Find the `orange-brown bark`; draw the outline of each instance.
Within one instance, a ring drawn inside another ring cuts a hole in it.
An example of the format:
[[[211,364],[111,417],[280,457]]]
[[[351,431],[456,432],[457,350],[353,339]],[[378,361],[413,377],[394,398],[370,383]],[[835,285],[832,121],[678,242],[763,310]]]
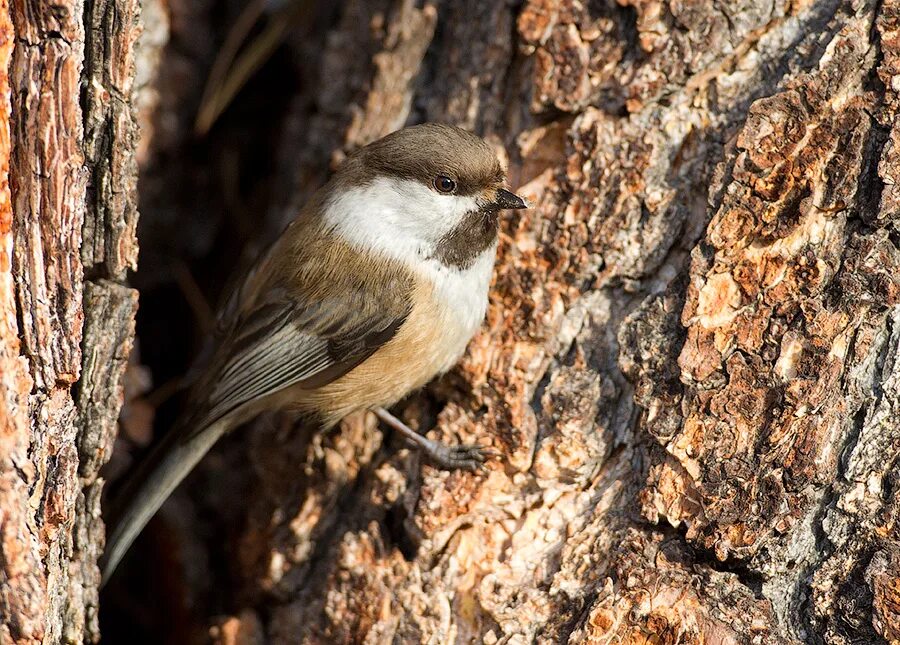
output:
[[[102,544],[97,471],[109,456],[131,342],[136,295],[124,282],[136,259],[135,163],[142,174],[141,356],[161,385],[185,368],[227,272],[279,230],[345,154],[403,124],[426,120],[456,123],[484,134],[508,160],[511,182],[535,207],[506,215],[487,321],[458,369],[398,407],[405,421],[440,438],[491,445],[503,455],[480,474],[437,471],[363,414],[328,435],[311,434],[286,416],[266,418],[223,442],[153,523],[103,602],[111,609],[108,636],[138,630],[159,641],[274,642],[893,643],[900,639],[898,592],[900,487],[900,253],[897,218],[900,213],[900,4],[895,0],[811,0],[800,2],[537,0],[514,2],[381,0],[310,3],[287,15],[266,2],[263,21],[291,15],[287,40],[200,142],[191,130],[216,49],[241,8],[227,3],[146,0],[146,31],[137,46],[136,4],[123,0],[51,8],[19,0],[11,8],[16,37],[6,118],[14,138],[0,158],[10,160],[11,209],[0,224],[0,472],[3,638],[24,642],[98,638],[95,560]],[[126,417],[126,439],[141,444],[147,421]],[[160,392],[129,407],[148,411],[165,398]],[[159,407],[160,432],[177,404]],[[134,117],[146,134],[136,153]]]
[[[97,559],[103,547],[103,528],[99,521],[99,467],[108,459],[122,397],[121,379],[131,347],[137,293],[124,286],[125,269],[135,264],[135,172],[129,79],[132,75],[137,3],[48,3],[19,0],[0,6],[0,91],[2,179],[0,229],[0,425],[3,429],[0,451],[0,485],[2,540],[0,563],[0,641],[5,643],[78,642],[97,638]],[[83,96],[105,102],[99,111],[91,100],[82,106],[82,86],[88,87]],[[94,145],[97,129],[104,130],[102,146]],[[89,253],[86,238],[98,254]]]

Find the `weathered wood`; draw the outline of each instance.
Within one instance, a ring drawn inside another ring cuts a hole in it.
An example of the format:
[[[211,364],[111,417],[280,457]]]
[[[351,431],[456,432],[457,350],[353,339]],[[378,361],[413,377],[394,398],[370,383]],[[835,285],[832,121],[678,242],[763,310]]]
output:
[[[202,468],[202,480],[166,511],[177,520],[164,557],[170,584],[184,568],[183,591],[199,609],[187,631],[211,632],[216,642],[891,643],[900,641],[900,477],[900,255],[897,220],[900,209],[900,4],[895,0],[820,0],[771,2],[612,0],[475,1],[349,0],[317,15],[287,43],[301,78],[279,141],[278,172],[238,244],[257,244],[282,224],[344,154],[408,121],[449,121],[477,129],[509,158],[511,182],[536,208],[506,215],[488,319],[459,368],[400,407],[407,422],[444,438],[490,444],[504,454],[482,474],[437,472],[361,414],[326,436],[305,436],[282,417],[229,440]],[[189,158],[190,125],[221,22],[212,3],[149,3],[152,39],[137,52],[137,3],[123,0],[48,5],[17,0],[8,11],[15,27],[0,54],[10,56],[11,103],[0,107],[13,138],[11,148],[0,129],[0,160],[9,162],[11,194],[0,202],[0,601],[4,642],[97,639],[96,558],[102,547],[99,467],[109,458],[133,330],[136,295],[124,282],[136,259],[134,60],[141,61],[144,197],[157,217],[145,240],[151,249],[194,259],[210,249],[220,207],[241,193],[208,179],[177,181],[209,160]],[[225,121],[213,137],[251,137],[265,116]],[[189,520],[191,497],[212,512]],[[190,231],[174,252],[171,231]]]
[[[0,4],[0,122],[0,247],[0,393],[0,507],[2,514],[0,521],[0,551],[3,563],[4,580],[0,587],[0,613],[4,618],[0,627],[0,637],[4,642],[16,639],[39,639],[43,633],[43,589],[45,582],[36,573],[40,563],[36,540],[30,539],[29,523],[34,523],[24,502],[28,499],[28,481],[33,478],[33,469],[27,458],[30,433],[27,405],[27,398],[32,386],[26,359],[20,355],[15,287],[12,268],[14,231],[14,218],[9,183],[11,113],[9,76],[7,72],[13,51],[14,37],[8,1]]]
[[[124,286],[125,270],[135,266],[136,178],[131,83],[137,27],[137,1],[49,3],[19,0],[0,8],[5,25],[2,70],[9,69],[3,124],[4,145],[0,155],[10,171],[4,220],[4,260],[0,265],[3,283],[3,332],[0,336],[4,440],[0,453],[3,547],[0,569],[0,641],[17,643],[83,642],[97,639],[97,559],[103,547],[103,527],[99,517],[99,467],[108,459],[122,400],[122,380],[134,333],[137,293]]]
[[[71,642],[99,640],[99,571],[96,566],[104,546],[104,526],[100,517],[100,502],[103,483],[98,471],[110,458],[124,395],[124,378],[135,333],[134,322],[138,301],[138,292],[126,286],[126,271],[137,268],[137,132],[133,85],[138,37],[139,0],[94,0],[85,5],[85,37],[84,148],[89,176],[81,257],[85,267],[83,359],[81,377],[76,390],[80,490],[72,530],[74,545],[70,566],[71,579],[63,623],[69,627]]]
[[[9,591],[27,612],[13,610],[3,621],[13,643],[57,642],[62,636],[61,612],[68,595],[68,559],[72,542],[70,531],[78,489],[74,418],[76,410],[69,390],[80,374],[82,312],[82,266],[78,252],[84,213],[85,176],[81,140],[81,112],[78,100],[83,53],[82,3],[61,3],[56,9],[42,3],[13,2],[10,8],[16,41],[9,67],[12,96],[10,170],[13,221],[12,278],[16,287],[16,330],[22,344],[9,347],[26,358],[30,385],[15,391],[17,408],[9,411],[25,420],[19,444],[22,452],[13,458],[17,495],[3,508],[15,508],[17,523],[8,526],[10,538],[32,553],[26,567],[16,573],[26,582]]]
[[[273,642],[885,642],[896,638],[897,463],[900,449],[894,387],[900,265],[896,234],[898,8],[894,2],[714,3],[531,1],[524,3],[347,3],[321,54],[321,90],[305,88],[332,108],[297,112],[297,122],[328,123],[327,128],[301,128],[283,156],[306,159],[323,137],[347,149],[406,119],[452,121],[486,133],[509,151],[512,182],[537,204],[531,212],[508,214],[487,324],[458,370],[407,405],[406,419],[427,426],[433,409],[439,436],[490,443],[505,454],[485,475],[438,472],[408,456],[361,443],[358,420],[331,437],[313,440],[300,466],[277,431],[258,429],[251,445],[258,485],[231,565],[241,609],[217,628],[219,642],[252,642],[262,632]],[[412,75],[378,65],[396,47],[386,33],[418,34],[416,17],[436,10],[436,27],[421,32],[429,47],[405,62]],[[370,55],[367,69],[345,49],[349,42]]]

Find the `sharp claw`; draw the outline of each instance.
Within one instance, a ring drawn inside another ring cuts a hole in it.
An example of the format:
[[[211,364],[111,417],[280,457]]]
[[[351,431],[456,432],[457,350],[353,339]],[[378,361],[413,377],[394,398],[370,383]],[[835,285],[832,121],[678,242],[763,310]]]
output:
[[[383,408],[372,408],[377,417],[389,426],[402,433],[411,441],[436,465],[444,469],[463,469],[471,471],[480,470],[485,471],[484,461],[502,457],[502,453],[488,446],[470,445],[455,445],[449,446],[438,441],[429,440],[413,431]]]
[[[451,470],[455,469],[473,472],[488,472],[484,464],[487,460],[501,456],[500,452],[487,446],[471,445],[455,445],[451,446],[439,445],[427,451],[432,461],[441,468]]]

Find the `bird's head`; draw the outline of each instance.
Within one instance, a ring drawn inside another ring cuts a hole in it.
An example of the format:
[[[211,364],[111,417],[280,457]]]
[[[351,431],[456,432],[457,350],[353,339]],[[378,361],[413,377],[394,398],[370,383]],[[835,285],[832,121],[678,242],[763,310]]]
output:
[[[326,224],[355,245],[384,252],[399,259],[435,260],[453,268],[465,269],[484,253],[493,250],[497,238],[498,215],[501,210],[527,208],[526,202],[506,188],[506,174],[495,153],[483,139],[468,131],[448,125],[422,124],[397,131],[357,151],[340,168],[331,183],[324,209]]]

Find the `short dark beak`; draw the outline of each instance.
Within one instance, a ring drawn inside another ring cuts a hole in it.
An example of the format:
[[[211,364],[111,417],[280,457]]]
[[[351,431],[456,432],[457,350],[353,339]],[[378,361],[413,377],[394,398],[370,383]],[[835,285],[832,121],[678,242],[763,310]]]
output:
[[[524,199],[509,191],[501,188],[497,190],[495,202],[496,206],[502,209],[521,209],[528,208],[528,205]]]

